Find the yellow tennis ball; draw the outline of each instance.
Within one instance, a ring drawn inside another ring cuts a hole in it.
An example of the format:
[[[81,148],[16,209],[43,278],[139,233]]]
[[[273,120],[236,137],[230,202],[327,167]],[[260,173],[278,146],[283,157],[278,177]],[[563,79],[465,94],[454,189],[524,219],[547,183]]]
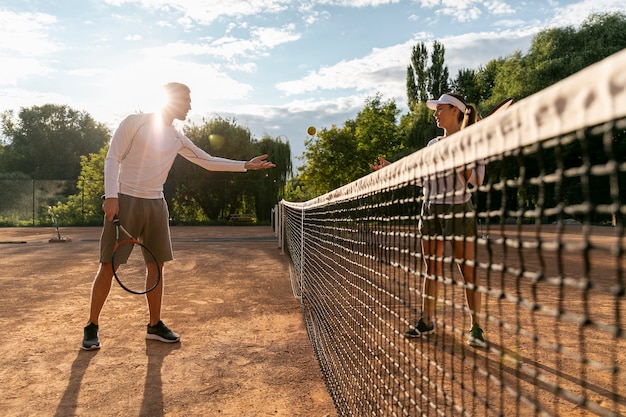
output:
[[[307,133],[312,136],[315,135],[316,131],[316,128],[313,126],[309,126],[307,130]]]

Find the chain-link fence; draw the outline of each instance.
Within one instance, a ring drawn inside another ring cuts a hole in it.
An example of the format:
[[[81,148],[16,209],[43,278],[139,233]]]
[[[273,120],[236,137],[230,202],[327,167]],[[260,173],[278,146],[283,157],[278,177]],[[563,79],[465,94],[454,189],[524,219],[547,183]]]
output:
[[[76,181],[70,180],[13,180],[0,180],[0,225],[5,226],[47,225],[52,224],[49,208],[56,205],[59,201],[66,201],[68,195],[79,193],[76,187]]]
[[[239,179],[213,180],[196,179],[192,180],[168,180],[165,187],[172,224],[203,224],[228,223],[230,216],[236,213],[254,214],[255,224],[269,223],[272,208],[283,195],[284,184],[270,179]],[[89,226],[102,224],[102,217],[100,196],[102,193],[102,183],[77,182],[76,180],[11,180],[0,180],[0,226],[46,226],[54,224],[51,215],[55,215],[60,225]]]

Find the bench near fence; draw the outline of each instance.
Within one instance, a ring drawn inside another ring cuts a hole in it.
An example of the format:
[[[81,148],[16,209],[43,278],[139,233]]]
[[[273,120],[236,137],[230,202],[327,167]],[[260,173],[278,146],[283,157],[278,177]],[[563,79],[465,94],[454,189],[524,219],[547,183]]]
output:
[[[244,223],[253,223],[257,217],[253,214],[231,214],[230,217],[230,222],[231,224]]]

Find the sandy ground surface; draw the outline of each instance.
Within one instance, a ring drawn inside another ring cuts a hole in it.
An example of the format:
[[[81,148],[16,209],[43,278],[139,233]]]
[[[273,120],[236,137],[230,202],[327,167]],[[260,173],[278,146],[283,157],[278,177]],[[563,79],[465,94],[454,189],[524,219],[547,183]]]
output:
[[[64,243],[49,243],[57,233],[51,228],[0,228],[0,290],[0,331],[3,336],[0,350],[0,413],[7,416],[337,416],[307,336],[299,302],[292,294],[286,256],[282,254],[270,227],[219,227],[173,227],[172,232],[176,260],[166,265],[163,320],[181,335],[181,343],[169,344],[145,340],[147,309],[144,296],[126,293],[115,282],[100,319],[101,350],[87,352],[79,349],[87,319],[91,284],[97,268],[99,228],[61,228],[61,235],[72,240]]]

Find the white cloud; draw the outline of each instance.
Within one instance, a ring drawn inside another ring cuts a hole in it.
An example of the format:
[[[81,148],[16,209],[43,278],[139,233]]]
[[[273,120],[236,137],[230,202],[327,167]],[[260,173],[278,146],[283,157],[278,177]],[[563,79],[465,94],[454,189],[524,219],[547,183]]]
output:
[[[22,58],[0,53],[0,60],[2,68],[0,72],[0,85],[15,85],[22,79],[37,76],[46,76],[56,71],[53,68],[40,59],[30,58]]]
[[[299,79],[278,83],[275,87],[287,96],[300,95],[314,92],[320,95],[338,95],[345,90],[346,96],[329,98],[328,103],[319,105],[323,100],[292,101],[289,105],[290,110],[296,112],[301,111],[300,106],[311,106],[317,103],[320,111],[330,111],[345,112],[347,102],[354,106],[355,112],[362,108],[365,98],[380,92],[386,100],[393,98],[401,109],[406,106],[406,68],[409,64],[411,48],[419,42],[424,42],[430,50],[432,34],[422,33],[408,41],[388,48],[374,49],[366,56],[354,60],[342,61],[332,66],[323,67]],[[476,69],[487,64],[490,60],[500,56],[504,57],[519,49],[527,47],[536,30],[528,28],[517,31],[477,32],[437,39],[444,44],[446,52],[445,62],[453,79],[461,68],[469,68]],[[331,104],[343,100],[344,106],[336,107]]]
[[[373,7],[390,4],[396,4],[400,2],[399,0],[318,0],[317,3],[323,5],[345,7],[361,8],[362,7]]]
[[[577,26],[590,16],[591,14],[600,12],[604,13],[621,11],[622,13],[626,12],[626,6],[623,0],[584,0],[562,6],[556,5],[554,12],[554,17],[547,25],[551,27],[562,27],[568,25]]]
[[[438,15],[452,16],[455,21],[464,22],[476,20],[482,15],[482,12],[478,5],[476,0],[442,0],[442,7],[434,12]]]
[[[434,9],[437,16],[451,16],[455,21],[462,22],[467,22],[477,20],[482,16],[484,11],[490,15],[500,16],[503,15],[510,15],[515,13],[515,9],[505,1],[499,0],[419,0],[415,2],[425,9]]]
[[[291,4],[293,0],[195,0],[191,1],[187,0],[105,0],[105,3],[115,6],[121,6],[125,4],[134,3],[138,4],[142,7],[147,9],[172,12],[176,11],[184,16],[186,23],[196,22],[205,25],[210,24],[220,17],[225,16],[237,17],[252,16],[263,13],[268,14],[278,13],[287,9]]]
[[[487,9],[491,14],[496,15],[509,15],[515,13],[515,9],[505,2],[498,0],[493,0],[491,1],[486,1],[484,4]]]
[[[529,27],[516,30],[507,30],[492,32],[477,32],[465,34],[458,36],[447,37],[439,40],[444,44],[446,53],[445,60],[452,78],[456,77],[459,69],[466,68],[476,69],[480,66],[484,66],[491,60],[500,57],[505,57],[519,50],[525,53],[530,44],[532,38],[540,28],[535,28]]]
[[[403,85],[402,77],[405,75],[411,48],[415,42],[409,41],[387,48],[373,49],[371,53],[364,57],[351,60],[345,60],[331,66],[323,67],[298,80],[277,83],[276,88],[288,95],[300,94],[313,91],[321,90],[354,89],[358,91],[371,91],[376,88],[383,90],[393,89],[394,80],[399,74]]]
[[[299,39],[300,35],[295,32],[295,24],[286,24],[283,28],[261,27],[253,28],[251,32],[251,37],[256,40],[262,49],[271,49],[281,44],[295,41]]]
[[[266,54],[270,50],[281,44],[298,40],[300,35],[294,32],[294,25],[288,24],[281,28],[261,27],[254,27],[250,29],[250,36],[248,39],[240,38],[230,35],[215,39],[209,39],[205,42],[190,43],[185,41],[180,41],[167,44],[161,47],[151,48],[145,50],[146,54],[153,56],[170,57],[190,55],[204,55],[222,58],[228,61],[232,61],[238,58],[243,57],[249,59]]]
[[[64,48],[62,46],[50,40],[48,34],[57,21],[54,16],[43,13],[32,13],[28,12],[20,13],[0,9],[0,38],[7,41],[0,43],[0,61],[1,65],[0,78],[0,85],[16,85],[20,80],[32,77],[45,77],[55,72],[51,62],[50,56]]]
[[[10,110],[19,111],[19,108],[28,108],[52,103],[65,104],[71,99],[68,96],[52,92],[26,90],[18,88],[5,88],[0,90],[0,95],[3,101],[12,103]]]
[[[440,4],[440,0],[422,0],[415,2],[419,4],[420,4],[421,7],[430,9],[435,7],[439,5]]]
[[[56,22],[56,17],[42,13],[17,13],[6,10],[0,10],[0,39],[6,40],[0,44],[0,51],[4,52],[7,51],[14,55],[25,56],[40,56],[49,55],[61,49],[61,47],[48,39],[48,33],[50,29]]]

